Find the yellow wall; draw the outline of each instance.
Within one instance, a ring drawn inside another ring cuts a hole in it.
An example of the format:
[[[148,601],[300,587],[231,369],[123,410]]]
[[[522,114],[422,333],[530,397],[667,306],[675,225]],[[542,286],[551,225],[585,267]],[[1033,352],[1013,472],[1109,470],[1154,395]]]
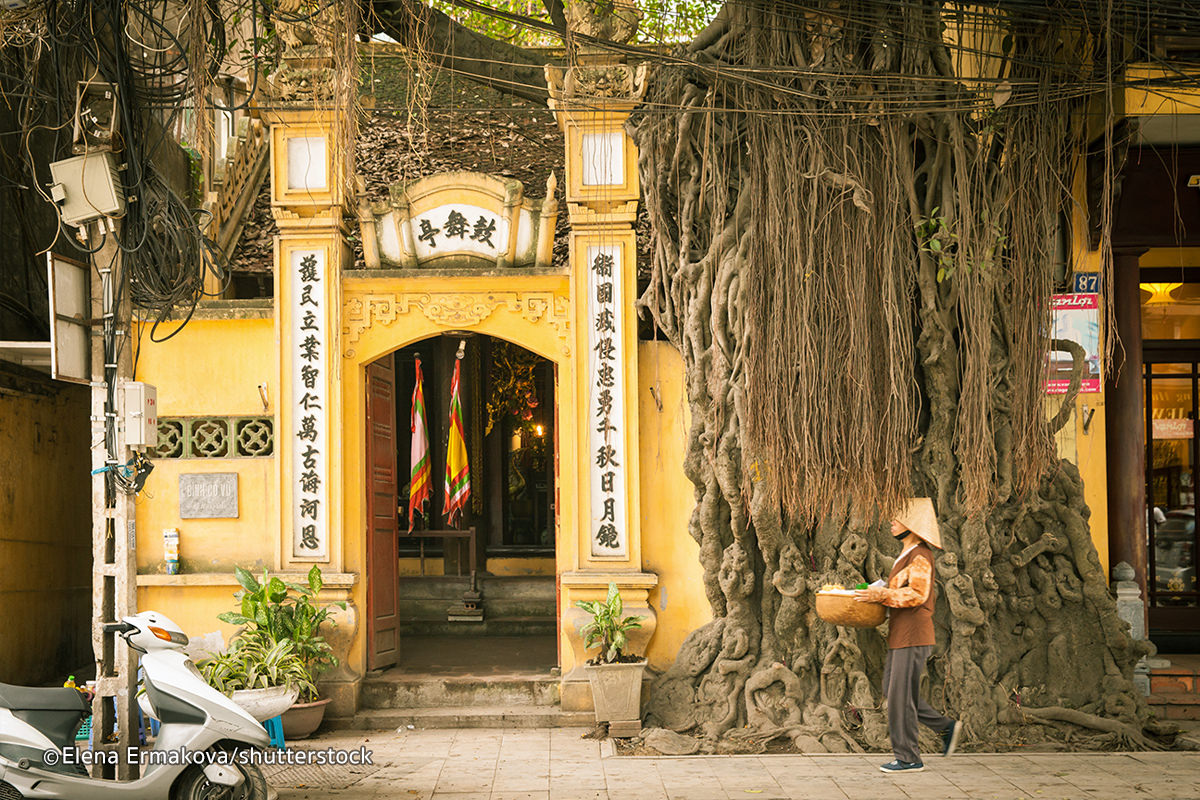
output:
[[[149,325],[141,335],[136,379],[157,385],[160,416],[221,415],[261,415],[274,413],[279,389],[271,378],[277,371],[273,321],[268,309],[255,318],[194,319],[178,334],[165,342],[154,343],[149,340]],[[264,410],[258,387],[260,383],[268,384],[269,409]]]
[[[138,586],[138,609],[160,611],[177,624],[192,638],[197,638],[213,632],[219,632],[227,646],[238,627],[218,621],[217,615],[223,612],[236,610],[238,606],[233,595],[241,588],[231,581],[225,585],[182,586],[172,585]]]
[[[7,368],[0,368],[0,599],[5,621],[0,628],[0,681],[36,685],[64,680],[70,673],[92,662],[91,635],[91,500],[89,475],[89,395],[87,387],[55,382],[21,370],[10,375]]]
[[[216,621],[216,614],[234,608],[233,566],[238,565],[260,572],[264,566],[275,572],[279,564],[279,516],[275,457],[154,459],[155,469],[136,505],[138,573],[143,576],[160,576],[160,585],[147,586],[145,577],[139,580],[138,608],[153,609],[168,615],[192,636],[220,630],[227,640],[235,628]],[[274,416],[277,392],[272,376],[277,372],[274,327],[269,308],[249,315],[211,310],[202,311],[203,318],[193,319],[181,333],[162,343],[150,342],[147,328],[141,338],[137,378],[157,387],[159,417],[202,416]],[[228,519],[180,519],[178,503],[178,480],[181,473],[238,473],[238,518]],[[162,529],[179,528],[181,576],[165,576]],[[268,406],[265,411],[258,384],[266,384]]]
[[[646,652],[652,668],[663,670],[670,666],[687,635],[713,618],[703,588],[698,544],[686,530],[695,502],[694,486],[684,475],[685,435],[690,422],[686,398],[682,357],[674,347],[664,342],[638,342],[639,380],[641,517],[643,568],[658,575],[659,585],[650,591],[650,603],[657,613],[657,628]]]
[[[1089,524],[1091,537],[1105,575],[1109,575],[1108,543],[1106,419],[1105,396],[1103,392],[1078,395],[1072,417],[1057,437],[1060,457],[1068,459],[1078,467],[1084,486],[1084,499],[1091,513]],[[1075,272],[1102,272],[1100,253],[1089,249],[1086,214],[1085,168],[1081,158],[1076,170],[1074,192],[1076,199],[1072,220],[1071,269]],[[1048,405],[1050,415],[1056,414],[1060,404],[1051,396]],[[1090,422],[1085,433],[1084,422],[1087,413],[1091,413]],[[1101,338],[1105,336],[1103,312],[1101,318]]]

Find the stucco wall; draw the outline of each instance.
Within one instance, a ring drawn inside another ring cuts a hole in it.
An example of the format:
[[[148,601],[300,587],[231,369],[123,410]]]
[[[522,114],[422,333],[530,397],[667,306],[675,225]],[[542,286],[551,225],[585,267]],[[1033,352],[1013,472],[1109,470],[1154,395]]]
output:
[[[639,342],[639,392],[641,519],[644,570],[658,574],[659,585],[650,592],[650,603],[657,613],[657,628],[646,652],[652,668],[662,670],[671,664],[688,633],[711,620],[711,609],[704,594],[698,544],[686,530],[695,502],[694,485],[684,476],[685,435],[690,419],[686,402],[682,356],[666,342]]]
[[[0,682],[35,685],[61,682],[67,675],[93,662],[90,640],[91,598],[91,522],[88,436],[89,426],[89,396],[87,387],[57,382],[25,370],[0,364],[0,522],[0,604],[5,616],[0,631]]]
[[[170,578],[172,585],[147,585],[144,577],[139,583],[138,608],[151,608],[169,616],[192,636],[219,630],[228,638],[235,628],[216,621],[216,614],[233,608],[233,566],[240,565],[258,572],[265,566],[276,572],[278,562],[279,523],[276,461],[275,457],[154,459],[155,469],[146,485],[147,495],[136,505],[138,574],[161,575],[165,572],[162,529],[179,528],[181,575]],[[205,318],[193,319],[177,336],[156,344],[143,334],[136,378],[157,387],[159,417],[222,416],[273,416],[277,398],[274,323],[267,309],[205,310]],[[179,476],[183,473],[235,472],[238,476],[238,517],[225,519],[181,519],[179,515]],[[258,384],[266,384],[267,406],[265,410]],[[193,575],[208,576],[194,583]]]

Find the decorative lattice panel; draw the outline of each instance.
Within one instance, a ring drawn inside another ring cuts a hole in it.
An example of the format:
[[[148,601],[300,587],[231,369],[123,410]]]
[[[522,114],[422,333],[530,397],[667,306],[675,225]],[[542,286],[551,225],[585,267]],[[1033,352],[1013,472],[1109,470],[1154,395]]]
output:
[[[182,458],[186,452],[185,421],[178,419],[164,419],[160,418],[158,426],[158,441],[155,456],[159,458]]]
[[[235,420],[236,440],[236,452],[238,456],[247,457],[259,457],[272,455],[274,440],[273,421],[269,418],[251,418]]]
[[[154,452],[156,458],[244,458],[271,457],[274,453],[274,425],[272,417],[207,417],[159,418],[158,445]]]

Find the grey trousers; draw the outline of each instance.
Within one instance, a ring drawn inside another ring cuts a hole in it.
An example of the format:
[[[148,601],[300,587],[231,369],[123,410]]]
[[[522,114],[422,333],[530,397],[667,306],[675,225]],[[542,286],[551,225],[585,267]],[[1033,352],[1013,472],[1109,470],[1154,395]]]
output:
[[[955,721],[937,712],[919,695],[920,680],[925,668],[926,661],[931,651],[931,645],[890,649],[886,658],[882,683],[884,695],[888,702],[888,726],[894,754],[897,760],[912,763],[921,761],[918,749],[918,721],[940,733],[949,728]]]

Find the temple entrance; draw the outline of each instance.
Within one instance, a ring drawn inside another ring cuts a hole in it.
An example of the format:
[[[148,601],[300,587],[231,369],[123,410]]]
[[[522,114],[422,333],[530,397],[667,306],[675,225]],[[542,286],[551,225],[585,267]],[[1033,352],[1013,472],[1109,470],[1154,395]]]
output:
[[[443,336],[429,339],[391,353],[396,374],[396,441],[399,463],[410,467],[402,470],[398,509],[404,522],[400,547],[401,558],[441,557],[446,574],[462,563],[460,549],[421,535],[420,531],[446,528],[444,480],[449,432],[450,389],[459,342],[467,342],[461,368],[461,408],[471,479],[470,495],[459,528],[477,528],[479,569],[487,572],[487,559],[554,557],[554,367],[551,362],[512,343],[487,336]],[[412,532],[408,534],[412,405],[418,358],[421,364],[433,485],[429,505],[415,514]]]
[[[412,674],[475,675],[483,652],[487,669],[530,670],[544,676],[557,664],[555,571],[556,511],[556,425],[555,364],[507,340],[484,335],[455,332],[428,338],[391,352],[367,365],[368,582],[369,614],[368,668],[387,670],[392,679]],[[448,458],[459,496],[447,503],[445,486]],[[456,364],[460,372],[458,397],[452,414],[452,385]],[[447,453],[461,436],[457,457]],[[469,485],[462,479],[464,454]]]

